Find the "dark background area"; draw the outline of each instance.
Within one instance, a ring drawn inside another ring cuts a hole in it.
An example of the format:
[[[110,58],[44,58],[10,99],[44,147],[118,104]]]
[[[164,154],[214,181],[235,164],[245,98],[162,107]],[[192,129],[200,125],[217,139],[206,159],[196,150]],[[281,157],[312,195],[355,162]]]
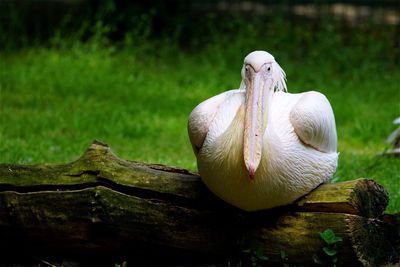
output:
[[[273,19],[280,19],[293,24],[306,23],[310,25],[310,31],[321,26],[321,22],[333,21],[344,30],[349,27],[361,24],[367,24],[376,27],[396,27],[399,35],[400,18],[399,13],[399,3],[395,0],[373,1],[330,1],[326,0],[304,1],[187,1],[180,0],[170,1],[153,0],[147,1],[93,0],[0,0],[0,48],[18,48],[29,45],[48,44],[49,40],[55,36],[62,37],[71,37],[84,41],[101,30],[103,35],[109,40],[116,42],[123,40],[128,33],[145,36],[151,38],[177,38],[180,44],[187,47],[205,44],[213,33],[229,32],[234,33],[237,25],[244,21],[252,22],[256,20]],[[392,45],[398,46],[398,42]]]

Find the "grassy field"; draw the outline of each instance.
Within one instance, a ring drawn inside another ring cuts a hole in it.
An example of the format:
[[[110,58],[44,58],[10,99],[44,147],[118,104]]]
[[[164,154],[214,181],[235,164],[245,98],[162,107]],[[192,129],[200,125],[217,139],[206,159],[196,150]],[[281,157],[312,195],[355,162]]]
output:
[[[378,157],[376,154],[386,149],[385,139],[395,128],[392,122],[400,113],[400,90],[399,85],[400,69],[393,53],[393,33],[376,31],[372,33],[365,29],[343,33],[329,25],[312,32],[304,27],[289,27],[284,31],[274,31],[274,24],[260,30],[250,25],[235,35],[215,36],[203,47],[199,45],[182,48],[172,40],[155,41],[127,42],[118,45],[102,44],[96,39],[83,44],[74,41],[66,45],[41,46],[0,53],[0,162],[31,164],[43,162],[62,163],[77,159],[94,138],[109,144],[117,155],[127,159],[178,166],[196,171],[196,164],[186,132],[187,117],[194,106],[203,100],[228,89],[237,88],[240,82],[240,70],[243,58],[249,52],[256,49],[264,49],[272,53],[287,73],[289,92],[316,90],[325,94],[331,102],[335,113],[339,140],[340,162],[334,179],[340,181],[364,177],[373,178],[385,186],[390,194],[389,212],[400,212],[400,159]]]

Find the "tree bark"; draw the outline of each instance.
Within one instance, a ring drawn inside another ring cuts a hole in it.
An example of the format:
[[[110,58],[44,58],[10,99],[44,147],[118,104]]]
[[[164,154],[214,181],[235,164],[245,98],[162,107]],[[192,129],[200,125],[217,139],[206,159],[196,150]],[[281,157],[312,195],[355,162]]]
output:
[[[99,257],[113,256],[127,253],[138,262],[152,263],[167,262],[171,264],[194,264],[234,262],[241,264],[248,262],[271,265],[293,264],[305,266],[314,264],[314,255],[321,255],[329,260],[333,258],[325,255],[322,249],[326,246],[319,233],[329,228],[344,240],[337,243],[337,265],[350,266],[362,265],[373,266],[399,262],[400,229],[394,216],[381,216],[388,203],[388,195],[384,188],[372,180],[362,179],[339,183],[322,185],[306,196],[291,205],[266,211],[252,213],[241,211],[223,202],[209,192],[197,175],[184,170],[161,165],[147,164],[119,159],[111,151],[107,145],[95,141],[80,159],[69,164],[24,166],[9,164],[0,164],[0,247],[13,251],[20,249],[22,243],[29,250]],[[288,255],[287,260],[281,257],[282,252]],[[269,257],[266,262],[259,254]]]

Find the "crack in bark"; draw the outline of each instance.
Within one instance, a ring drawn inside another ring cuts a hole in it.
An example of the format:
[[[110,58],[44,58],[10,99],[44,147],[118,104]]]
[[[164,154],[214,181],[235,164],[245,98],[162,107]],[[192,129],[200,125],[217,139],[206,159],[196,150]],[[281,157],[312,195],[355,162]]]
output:
[[[79,177],[85,174],[87,174],[93,176],[97,176],[101,173],[100,172],[99,170],[84,170],[80,172],[75,174],[67,174],[67,176],[75,177]]]
[[[180,206],[195,209],[209,209],[208,201],[197,201],[181,196],[168,193],[160,192],[144,188],[123,185],[101,176],[99,171],[86,170],[76,174],[68,174],[68,176],[77,177],[81,176],[85,174],[94,175],[96,180],[95,182],[90,182],[75,184],[49,184],[35,185],[21,186],[9,184],[0,184],[0,193],[7,192],[14,192],[22,194],[49,192],[64,192],[77,191],[89,189],[94,189],[101,186],[114,191],[118,193],[147,200],[154,203],[165,203],[169,205]]]

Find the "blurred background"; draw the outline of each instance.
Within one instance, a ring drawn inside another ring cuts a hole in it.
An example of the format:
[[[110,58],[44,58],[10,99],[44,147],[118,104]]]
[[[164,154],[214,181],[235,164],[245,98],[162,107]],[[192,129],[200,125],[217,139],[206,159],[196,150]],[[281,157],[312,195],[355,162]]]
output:
[[[293,93],[314,90],[324,93],[332,104],[335,114],[339,141],[340,161],[334,182],[364,177],[374,178],[388,188],[391,199],[389,211],[400,211],[400,159],[376,155],[391,147],[384,140],[397,127],[391,123],[400,113],[399,63],[400,59],[400,17],[398,0],[368,1],[334,1],[326,0],[304,1],[199,1],[45,0],[0,0],[0,162],[31,164],[43,162],[62,163],[74,160],[80,156],[93,139],[99,139],[109,144],[117,155],[126,159],[180,166],[196,172],[196,164],[187,135],[186,126],[189,113],[200,102],[223,91],[238,88],[240,81],[240,71],[244,56],[254,50],[266,50],[272,53],[286,72],[289,92]]]
[[[1,0],[1,47],[18,47],[35,44],[45,44],[57,37],[76,38],[84,42],[94,34],[103,34],[109,41],[120,42],[129,36],[136,37],[139,33],[142,37],[175,39],[182,45],[190,47],[196,43],[209,41],[210,33],[220,32],[234,34],[237,26],[244,27],[241,23],[252,24],[256,20],[264,22],[258,26],[268,27],[268,21],[280,19],[291,24],[306,23],[310,25],[309,31],[318,29],[322,22],[334,22],[340,24],[341,29],[350,31],[349,27],[353,27],[361,24],[379,26],[383,29],[400,25],[399,4],[397,0],[384,0],[380,1],[366,0],[341,1],[325,0],[311,0],[295,1],[291,0],[277,1],[219,1],[215,0],[201,1],[185,1],[181,0],[167,1],[156,0],[142,1],[100,0]]]

